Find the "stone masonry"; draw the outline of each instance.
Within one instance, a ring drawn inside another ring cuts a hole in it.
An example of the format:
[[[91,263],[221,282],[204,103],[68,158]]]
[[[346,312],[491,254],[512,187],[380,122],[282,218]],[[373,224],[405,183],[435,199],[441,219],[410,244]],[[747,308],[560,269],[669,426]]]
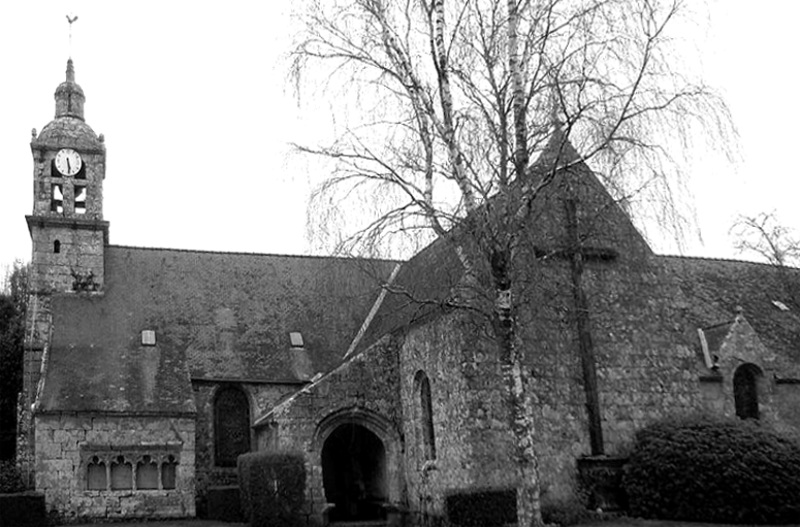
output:
[[[195,427],[193,418],[150,419],[145,417],[74,416],[64,415],[58,416],[40,415],[36,418],[36,488],[45,494],[48,508],[58,510],[65,518],[104,517],[178,517],[195,516]],[[173,489],[165,489],[163,480],[152,489],[138,489],[136,483],[136,471],[145,455],[162,463],[171,455],[177,464]],[[120,455],[124,457],[124,462],[132,465],[128,485],[124,482],[118,485],[126,488],[114,489],[113,479],[105,489],[90,490],[87,480],[88,468],[96,456],[106,466],[119,460]]]

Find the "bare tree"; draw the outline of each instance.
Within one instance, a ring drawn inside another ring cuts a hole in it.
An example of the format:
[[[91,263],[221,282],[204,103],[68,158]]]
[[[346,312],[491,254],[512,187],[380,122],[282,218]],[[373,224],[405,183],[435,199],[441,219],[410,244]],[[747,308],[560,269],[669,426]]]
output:
[[[777,269],[778,275],[786,294],[786,300],[800,309],[800,287],[797,282],[792,276],[795,267],[800,267],[800,238],[796,232],[782,224],[774,211],[767,213],[761,213],[755,216],[740,216],[728,232],[735,237],[735,247],[739,253],[749,253],[765,260]]]
[[[298,145],[300,151],[332,160],[332,172],[314,195],[312,229],[335,241],[339,250],[369,255],[385,251],[403,237],[406,244],[438,237],[451,244],[463,268],[465,282],[491,300],[485,309],[498,345],[515,441],[518,472],[518,525],[541,524],[538,463],[534,440],[535,425],[525,392],[522,343],[517,324],[518,298],[512,294],[521,233],[535,220],[532,206],[559,170],[581,159],[590,162],[615,196],[631,206],[641,202],[664,223],[680,231],[680,164],[668,146],[691,139],[697,126],[723,140],[732,132],[725,105],[702,84],[689,82],[672,68],[669,27],[685,7],[682,0],[311,0],[297,12],[304,28],[294,51],[293,73],[304,97],[326,98],[334,109],[339,134],[327,145]],[[580,280],[580,261],[576,261],[576,278]],[[357,205],[360,214],[348,214]]]
[[[736,238],[734,246],[739,253],[754,253],[771,264],[779,267],[794,266],[800,266],[800,238],[790,229],[782,225],[776,215],[775,211],[768,213],[761,213],[755,216],[740,216],[728,232]]]

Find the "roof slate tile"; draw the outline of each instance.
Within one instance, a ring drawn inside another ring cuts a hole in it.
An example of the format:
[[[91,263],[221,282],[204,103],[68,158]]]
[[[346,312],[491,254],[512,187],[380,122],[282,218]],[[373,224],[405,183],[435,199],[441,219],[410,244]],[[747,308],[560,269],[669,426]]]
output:
[[[289,332],[300,331],[315,371],[326,372],[339,363],[396,262],[375,260],[203,252],[106,246],[106,283],[103,295],[65,294],[53,298],[54,336],[40,407],[42,411],[193,412],[194,408],[190,379],[220,379],[299,383],[291,362]],[[141,346],[141,331],[155,330],[156,347]]]

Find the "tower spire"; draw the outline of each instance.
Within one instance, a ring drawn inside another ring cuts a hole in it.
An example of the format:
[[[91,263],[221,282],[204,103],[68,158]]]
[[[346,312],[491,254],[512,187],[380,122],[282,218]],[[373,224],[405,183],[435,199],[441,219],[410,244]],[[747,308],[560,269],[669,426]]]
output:
[[[75,81],[75,73],[72,58],[67,61],[66,77],[65,81],[58,86],[55,93],[56,108],[55,117],[73,117],[84,121],[84,110],[85,96],[83,90]]]
[[[68,60],[67,64],[66,77],[66,82],[76,83],[75,82],[75,75],[73,63],[71,56]]]
[[[75,81],[75,74],[74,67],[71,55],[72,49],[72,26],[78,19],[78,15],[67,15],[65,16],[69,24],[69,57],[67,62],[66,77],[65,81],[59,85],[55,92],[56,108],[56,118],[63,117],[72,117],[84,120],[83,108],[85,99],[83,91],[79,85]]]

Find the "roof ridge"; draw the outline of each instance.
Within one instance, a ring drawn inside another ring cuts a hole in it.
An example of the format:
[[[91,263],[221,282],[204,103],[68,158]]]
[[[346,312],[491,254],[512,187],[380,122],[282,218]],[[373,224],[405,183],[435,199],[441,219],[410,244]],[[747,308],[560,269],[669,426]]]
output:
[[[329,259],[334,260],[352,260],[376,262],[399,263],[404,263],[404,260],[389,259],[349,256],[326,255],[265,253],[241,251],[223,251],[203,249],[193,249],[158,247],[148,247],[128,245],[110,244],[106,247],[112,248],[138,250],[145,251],[162,251],[186,253],[195,253],[225,255],[244,256],[263,256],[287,258]]]
[[[732,325],[736,322],[736,318],[717,323],[702,327],[701,329],[705,331],[720,328],[725,326]]]
[[[682,259],[686,259],[712,261],[749,264],[759,266],[773,267],[774,268],[780,266],[767,262],[762,262],[733,258],[689,255],[667,254],[656,254],[653,256],[660,258]],[[795,271],[800,271],[800,267],[794,267],[789,265],[785,265],[784,268]]]

